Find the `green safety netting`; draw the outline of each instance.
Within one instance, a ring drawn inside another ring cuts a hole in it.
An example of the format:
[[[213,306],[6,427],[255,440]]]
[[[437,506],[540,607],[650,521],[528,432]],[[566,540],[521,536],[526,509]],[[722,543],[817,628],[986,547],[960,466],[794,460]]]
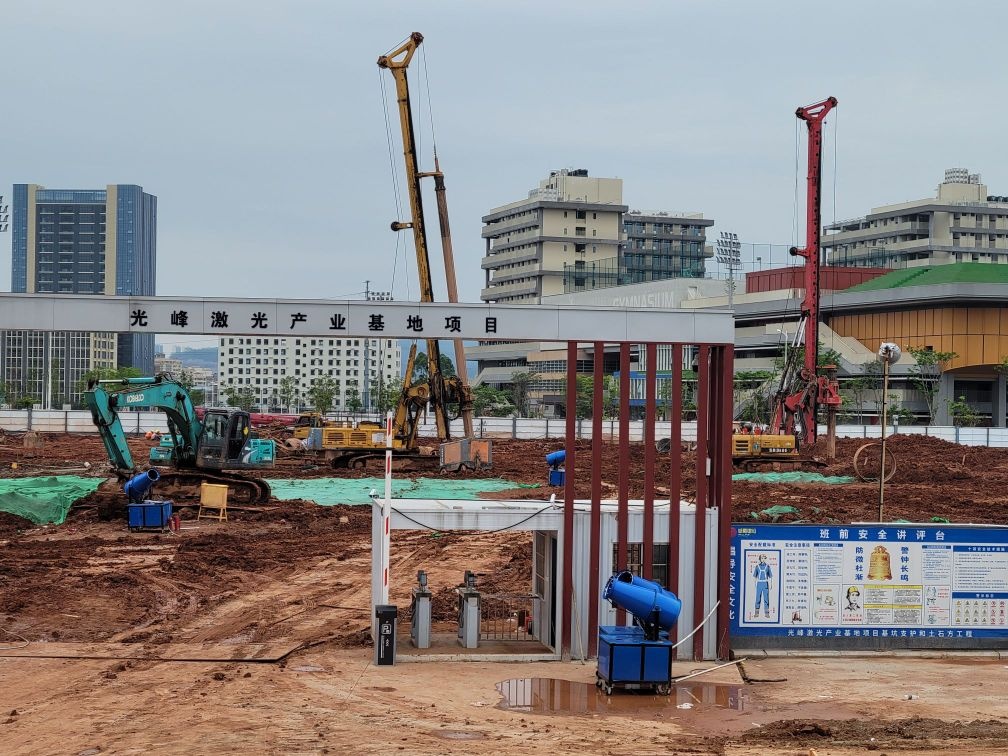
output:
[[[37,524],[53,523],[62,525],[73,502],[93,492],[103,480],[102,478],[87,478],[76,476],[51,476],[47,477],[0,479],[0,511],[16,515]]]
[[[774,483],[808,483],[831,484],[843,484],[855,482],[855,478],[848,476],[825,476],[819,473],[800,471],[785,471],[787,472],[739,473],[732,475],[732,480]]]
[[[385,478],[364,478],[354,479],[332,478],[312,479],[268,479],[273,495],[281,500],[300,499],[310,500],[322,505],[347,504],[367,504],[372,500],[368,497],[372,490],[384,496]],[[392,496],[398,498],[455,499],[477,499],[480,493],[519,488],[536,488],[538,484],[523,484],[501,479],[480,479],[454,480],[421,478],[416,480],[396,479],[392,480]]]

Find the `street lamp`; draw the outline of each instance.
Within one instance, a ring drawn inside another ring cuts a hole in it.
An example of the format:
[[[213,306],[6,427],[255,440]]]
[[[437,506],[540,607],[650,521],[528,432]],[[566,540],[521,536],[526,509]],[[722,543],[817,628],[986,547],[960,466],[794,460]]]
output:
[[[787,365],[789,336],[786,330],[782,328],[777,328],[775,332],[779,334],[783,337],[784,347],[784,360],[785,370]]]
[[[879,347],[878,355],[883,366],[883,380],[881,431],[881,447],[879,493],[879,511],[878,520],[882,523],[884,496],[884,486],[886,475],[885,463],[886,459],[886,419],[889,372],[890,366],[899,360],[901,351],[897,344],[886,342]]]
[[[734,297],[735,285],[733,273],[735,269],[740,268],[740,250],[741,246],[736,233],[722,231],[716,243],[716,259],[721,264],[727,266],[728,272],[728,280],[726,285],[729,301],[729,308],[734,310]]]

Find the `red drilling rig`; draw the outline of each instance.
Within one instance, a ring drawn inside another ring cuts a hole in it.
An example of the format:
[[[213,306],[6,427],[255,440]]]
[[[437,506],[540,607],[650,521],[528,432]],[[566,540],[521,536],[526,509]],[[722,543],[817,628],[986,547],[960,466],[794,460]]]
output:
[[[806,199],[806,242],[803,248],[791,248],[790,253],[804,258],[804,282],[805,292],[801,307],[801,315],[794,344],[804,343],[804,350],[793,349],[789,352],[775,397],[771,432],[795,436],[797,445],[815,443],[817,436],[817,410],[819,406],[838,407],[841,402],[834,366],[823,366],[824,375],[819,374],[818,357],[820,308],[822,133],[823,123],[827,115],[837,104],[836,98],[831,97],[818,103],[797,109],[796,116],[805,122],[808,130],[808,165]]]

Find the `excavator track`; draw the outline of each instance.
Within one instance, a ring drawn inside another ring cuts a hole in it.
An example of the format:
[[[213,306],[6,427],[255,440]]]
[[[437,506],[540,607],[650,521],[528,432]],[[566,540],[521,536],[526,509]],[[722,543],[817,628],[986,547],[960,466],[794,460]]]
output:
[[[270,500],[271,492],[269,484],[263,479],[246,476],[237,473],[181,470],[160,470],[161,478],[157,485],[160,487],[193,488],[192,498],[199,498],[199,486],[204,483],[228,486],[228,499],[231,504],[264,504]]]

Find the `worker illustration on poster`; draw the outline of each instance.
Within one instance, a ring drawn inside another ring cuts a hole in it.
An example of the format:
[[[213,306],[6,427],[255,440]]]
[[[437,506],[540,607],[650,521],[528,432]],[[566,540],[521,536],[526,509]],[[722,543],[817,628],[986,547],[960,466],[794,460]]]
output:
[[[774,623],[779,622],[780,591],[780,551],[768,550],[746,550],[745,613],[747,621]]]

